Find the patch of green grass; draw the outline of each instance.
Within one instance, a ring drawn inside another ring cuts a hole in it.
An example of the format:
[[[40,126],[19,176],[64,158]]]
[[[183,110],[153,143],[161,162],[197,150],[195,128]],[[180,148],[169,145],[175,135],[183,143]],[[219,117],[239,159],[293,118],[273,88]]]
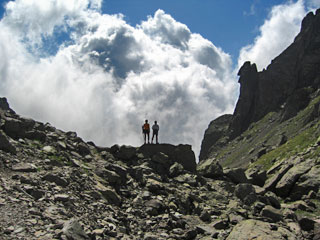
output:
[[[230,165],[236,161],[239,161],[241,158],[243,156],[250,151],[251,147],[252,146],[245,144],[248,146],[240,147],[239,146],[239,151],[236,151],[234,152],[228,157],[226,159],[221,166],[226,167]],[[240,142],[239,144],[241,144]]]
[[[287,143],[268,153],[259,158],[257,162],[253,164],[256,165],[260,166],[264,169],[267,170],[274,164],[274,160],[277,159],[281,160],[285,158],[289,158],[304,150],[309,146],[315,143],[317,139],[317,134],[315,134],[318,128],[320,127],[318,122],[317,124],[310,128],[305,130],[292,139],[287,142]],[[319,150],[316,151],[319,153]]]
[[[65,158],[64,156],[58,155],[50,155],[47,157],[51,160],[56,161],[62,164],[63,165],[72,166],[72,163]]]
[[[45,146],[38,140],[34,140],[29,144],[32,148],[41,149]]]
[[[270,112],[258,122],[252,124],[241,136],[243,140],[238,142],[234,141],[222,150],[219,154],[217,158],[219,159],[223,158],[224,159],[221,163],[224,168],[240,161],[245,156],[247,156],[247,159],[241,161],[248,161],[249,157],[249,153],[251,149],[259,148],[265,140],[270,138],[274,135],[276,130],[270,131],[266,131],[267,127],[270,123],[270,119],[273,119],[277,113],[273,112]],[[226,154],[230,152],[232,153],[229,156]]]

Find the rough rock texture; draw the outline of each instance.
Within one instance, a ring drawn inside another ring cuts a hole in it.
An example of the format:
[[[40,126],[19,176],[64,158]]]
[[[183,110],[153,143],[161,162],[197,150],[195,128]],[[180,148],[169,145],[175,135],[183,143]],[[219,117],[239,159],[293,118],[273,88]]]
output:
[[[224,150],[226,145],[232,140],[236,139],[255,123],[262,119],[271,112],[278,112],[278,117],[268,120],[272,123],[278,121],[276,124],[287,121],[296,116],[299,112],[307,107],[310,102],[314,99],[315,93],[319,88],[320,84],[320,9],[315,13],[309,13],[302,22],[301,31],[290,46],[276,58],[272,62],[267,68],[260,72],[258,72],[255,63],[245,62],[239,71],[240,95],[233,115],[228,115],[222,116],[211,122],[205,133],[199,157],[200,161],[210,158],[218,156],[220,152]],[[268,152],[271,148],[286,142],[288,136],[283,135],[280,131],[280,135],[272,138],[272,146],[269,148],[265,146],[265,141],[255,141],[256,149],[245,149],[250,153],[246,160],[243,160],[238,163],[243,166],[250,161],[260,157]],[[319,102],[314,107],[309,116],[305,117],[304,124],[310,122],[319,117]],[[267,132],[271,130],[273,124],[269,124],[269,128],[265,128],[265,132],[261,132],[261,136],[267,137]],[[231,154],[225,157],[231,157],[233,151],[230,150]],[[232,165],[232,167],[238,167],[239,165]],[[297,132],[290,132],[290,135]],[[241,151],[243,156],[244,150]]]
[[[265,71],[257,72],[256,66],[247,62],[243,65],[239,72],[241,86],[239,99],[235,110],[231,128],[233,137],[239,136],[251,123],[259,120],[268,113],[277,110],[284,104],[284,114],[283,118],[287,119],[297,114],[297,112],[307,106],[309,98],[306,87],[311,87],[318,90],[320,83],[320,70],[319,66],[320,60],[320,34],[319,30],[320,24],[320,11],[318,10],[316,15],[309,13],[302,22],[301,31],[292,44],[279,56],[275,58]]]
[[[227,238],[227,240],[244,240],[253,239],[274,240],[274,239],[281,240],[294,240],[299,239],[293,234],[288,230],[282,227],[278,228],[275,227],[269,223],[251,219],[249,220],[243,221],[235,226],[235,227],[231,233]]]
[[[204,176],[231,182],[236,185],[233,192],[240,202],[252,208],[252,212],[240,219],[229,214],[229,223],[234,221],[236,225],[226,239],[319,239],[318,225],[320,212],[320,199],[319,195],[320,181],[320,150],[319,146],[320,122],[320,9],[315,13],[309,13],[302,22],[301,31],[290,46],[269,64],[268,68],[258,72],[255,63],[245,62],[239,71],[240,95],[233,115],[222,116],[211,122],[205,133],[200,154],[200,161],[198,167],[198,173]],[[218,226],[223,226],[224,220],[220,219]],[[223,175],[218,174],[223,167]],[[211,237],[217,238],[212,232]]]
[[[294,211],[316,211],[317,207],[310,199],[281,205],[278,198],[274,193],[259,190],[259,186],[250,185],[243,169],[222,169],[221,165],[213,159],[201,162],[196,168],[194,154],[189,145],[144,145],[138,148],[129,146],[98,147],[92,142],[85,142],[73,132],[63,132],[50,125],[28,120],[33,125],[23,125],[30,131],[38,130],[44,137],[42,141],[18,134],[20,139],[11,140],[6,131],[12,131],[4,127],[7,120],[20,122],[24,119],[10,110],[0,110],[2,125],[2,135],[9,140],[15,152],[0,149],[0,225],[1,239],[62,239],[89,239],[93,240],[112,239],[155,239],[159,240],[172,239],[239,239],[245,230],[249,236],[273,237],[275,239],[308,239],[316,235],[316,220],[306,216],[297,216]],[[318,193],[314,190],[307,197],[317,199]],[[312,168],[308,172],[311,178],[318,172]],[[299,178],[302,187],[305,180]],[[272,222],[272,224],[267,223],[260,220]]]
[[[201,145],[201,150],[199,158],[200,161],[209,157],[209,153],[214,151],[225,144],[228,139],[228,134],[229,126],[232,120],[233,116],[229,114],[220,117],[211,122],[205,132],[204,138]],[[224,135],[225,137],[226,135],[226,139],[222,139]]]

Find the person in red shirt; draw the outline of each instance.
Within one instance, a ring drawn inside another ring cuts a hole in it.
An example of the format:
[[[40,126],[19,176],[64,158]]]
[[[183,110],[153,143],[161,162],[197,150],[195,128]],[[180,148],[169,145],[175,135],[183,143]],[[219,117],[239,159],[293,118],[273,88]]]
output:
[[[148,144],[150,144],[150,139],[149,141],[150,137],[150,126],[147,119],[146,121],[145,119],[145,122],[142,127],[142,131],[144,136],[144,144],[146,144],[146,139],[148,140]]]

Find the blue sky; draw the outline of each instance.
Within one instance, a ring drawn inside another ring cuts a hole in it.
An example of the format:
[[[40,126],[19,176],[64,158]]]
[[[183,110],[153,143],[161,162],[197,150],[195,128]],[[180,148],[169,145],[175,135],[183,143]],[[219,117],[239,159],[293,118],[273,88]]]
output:
[[[265,1],[228,0],[103,0],[14,0],[5,5],[6,1],[1,1],[0,40],[0,95],[8,98],[10,104],[19,114],[44,122],[50,122],[59,129],[75,131],[86,140],[93,140],[97,145],[108,146],[116,143],[138,146],[142,143],[141,125],[147,117],[151,123],[156,119],[160,125],[160,142],[176,144],[184,143],[191,144],[194,150],[198,154],[205,129],[212,120],[224,114],[233,112],[239,93],[237,71],[245,61],[255,62],[260,70],[268,66],[270,62],[292,43],[300,28],[301,21],[308,11],[313,11],[320,6],[320,0]],[[4,5],[7,11],[3,15]]]
[[[288,1],[270,0],[266,1],[260,0],[230,0],[226,1],[222,0],[169,0],[163,0],[159,1],[155,0],[104,0],[102,7],[102,12],[113,14],[121,13],[124,14],[126,21],[133,26],[140,23],[142,20],[146,20],[147,16],[153,15],[157,9],[162,9],[178,21],[187,25],[192,32],[200,34],[231,55],[233,59],[237,59],[240,49],[244,46],[250,44],[259,33],[259,28],[264,22],[273,6],[283,3]]]
[[[287,2],[286,0],[270,0],[266,1],[258,0],[227,0],[229,1],[217,0],[163,0],[159,1],[155,0],[103,0],[101,9],[102,13],[111,14],[123,14],[128,24],[134,26],[142,21],[146,20],[148,16],[153,16],[158,9],[162,9],[176,20],[187,25],[191,32],[198,33],[212,42],[217,46],[221,48],[232,56],[233,61],[235,64],[241,48],[246,45],[250,44],[259,33],[259,28],[265,21],[272,7]],[[4,4],[9,1],[1,1],[0,16],[3,16],[4,10]]]

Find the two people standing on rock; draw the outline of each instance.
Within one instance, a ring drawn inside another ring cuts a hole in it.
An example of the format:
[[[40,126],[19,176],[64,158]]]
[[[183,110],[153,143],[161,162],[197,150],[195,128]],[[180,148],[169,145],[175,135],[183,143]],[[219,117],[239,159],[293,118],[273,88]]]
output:
[[[144,136],[144,143],[145,145],[147,140],[149,145],[150,143],[150,126],[147,119],[145,122],[142,127],[142,131]],[[158,126],[157,121],[155,121],[153,127],[152,125],[152,129],[153,133],[151,142],[153,145],[153,140],[155,136],[156,138],[156,144],[159,144],[158,140],[159,124]]]

